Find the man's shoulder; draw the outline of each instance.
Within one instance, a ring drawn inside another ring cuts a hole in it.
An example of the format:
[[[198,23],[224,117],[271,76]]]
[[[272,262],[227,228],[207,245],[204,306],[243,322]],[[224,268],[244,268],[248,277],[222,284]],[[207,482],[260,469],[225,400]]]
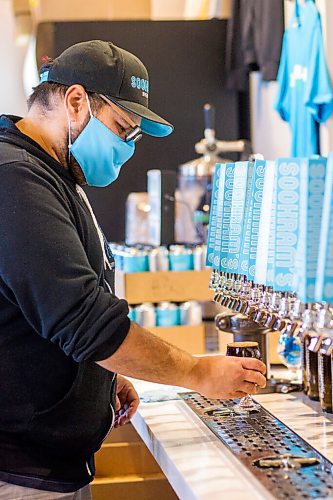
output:
[[[7,142],[0,139],[0,166],[13,163],[29,163],[29,159],[28,154],[26,150],[18,146],[18,145]]]
[[[39,182],[41,179],[59,187],[62,183],[60,178],[48,163],[42,159],[32,154],[26,149],[14,143],[3,141],[0,136],[0,179],[8,178],[8,174],[12,178],[27,178],[27,174],[31,181]]]

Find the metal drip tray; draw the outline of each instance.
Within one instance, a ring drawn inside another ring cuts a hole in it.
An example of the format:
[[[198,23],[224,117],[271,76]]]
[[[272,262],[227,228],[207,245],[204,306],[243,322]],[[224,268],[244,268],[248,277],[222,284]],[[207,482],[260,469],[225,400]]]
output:
[[[277,499],[333,498],[333,464],[300,437],[262,407],[255,413],[247,415],[241,415],[234,412],[233,408],[238,400],[211,400],[196,393],[182,393],[181,397],[184,401],[214,433],[253,474],[268,491]],[[290,466],[288,461],[281,467],[276,467],[276,461],[272,463],[272,467],[267,466],[267,461],[277,459],[279,456],[283,458],[288,457],[292,458]],[[293,469],[292,465],[295,461],[301,464]],[[260,468],[261,463],[266,465]]]

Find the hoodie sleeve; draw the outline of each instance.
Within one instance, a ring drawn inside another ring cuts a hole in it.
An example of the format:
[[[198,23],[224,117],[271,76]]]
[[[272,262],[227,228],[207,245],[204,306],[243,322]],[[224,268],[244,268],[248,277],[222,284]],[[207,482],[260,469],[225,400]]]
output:
[[[54,343],[77,362],[88,360],[97,361],[110,357],[119,347],[126,337],[130,325],[127,302],[106,291],[99,285],[98,276],[91,266],[75,225],[67,198],[59,189],[54,177],[45,172],[40,173],[30,163],[14,163],[0,166],[0,292],[9,300],[18,307],[35,332],[45,339]]]
[[[271,81],[276,80],[281,56],[282,44],[284,32],[284,4],[283,0],[255,0],[254,28],[254,32],[257,61],[259,67],[264,81]]]

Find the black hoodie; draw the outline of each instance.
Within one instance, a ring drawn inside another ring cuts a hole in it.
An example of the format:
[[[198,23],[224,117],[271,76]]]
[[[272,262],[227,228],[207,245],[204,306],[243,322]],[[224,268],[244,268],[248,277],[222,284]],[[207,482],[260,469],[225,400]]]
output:
[[[93,478],[94,471],[93,454],[97,451],[112,425],[115,405],[115,375],[105,370],[95,363],[112,355],[121,345],[129,330],[128,307],[126,301],[118,299],[110,290],[106,281],[114,288],[104,269],[100,241],[89,210],[77,192],[75,182],[70,173],[44,151],[39,145],[19,131],[14,123],[20,118],[3,116],[0,119],[0,480],[15,484],[52,491],[67,492],[74,491],[89,483]]]

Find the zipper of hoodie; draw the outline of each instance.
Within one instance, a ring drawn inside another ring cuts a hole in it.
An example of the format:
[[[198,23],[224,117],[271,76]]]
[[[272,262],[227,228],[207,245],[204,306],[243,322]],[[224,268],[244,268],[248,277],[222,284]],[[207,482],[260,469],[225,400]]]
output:
[[[111,410],[112,416],[112,418],[110,426],[107,432],[103,438],[100,442],[99,445],[101,445],[110,433],[114,425],[115,419],[115,412],[111,402],[109,405]],[[86,460],[86,468],[89,475],[91,476],[93,475],[90,469],[88,462]],[[115,373],[113,374],[112,383],[113,383],[115,379],[116,375]]]
[[[78,185],[76,185],[76,191],[84,205],[89,212],[93,223],[95,227],[100,243],[101,248],[103,256],[104,269],[111,269],[110,263],[107,257],[105,247],[104,236],[102,231],[98,223],[95,215],[91,205],[87,196],[83,189]]]
[[[104,269],[111,269],[109,261],[106,255],[105,247],[105,243],[103,234],[99,226],[92,208],[86,194],[80,186],[76,185],[76,191],[87,209],[88,209],[95,227],[100,243],[103,255]],[[103,438],[99,444],[101,445],[107,437],[111,431],[113,427],[115,419],[115,412],[111,402],[109,406],[111,410],[112,416],[111,424],[106,434]],[[90,469],[88,462],[86,460],[86,468],[89,475],[91,476],[93,475]],[[105,281],[109,289],[110,293],[113,293],[109,284],[105,279]],[[115,379],[116,375],[114,373],[111,384]]]
[[[103,438],[100,444],[104,442],[104,441],[110,433],[114,425],[115,419],[115,413],[114,409],[112,405],[112,402],[110,402],[110,407],[112,415],[112,418],[110,426],[107,432]],[[112,381],[112,385],[114,383],[116,376],[115,372],[113,375]]]

